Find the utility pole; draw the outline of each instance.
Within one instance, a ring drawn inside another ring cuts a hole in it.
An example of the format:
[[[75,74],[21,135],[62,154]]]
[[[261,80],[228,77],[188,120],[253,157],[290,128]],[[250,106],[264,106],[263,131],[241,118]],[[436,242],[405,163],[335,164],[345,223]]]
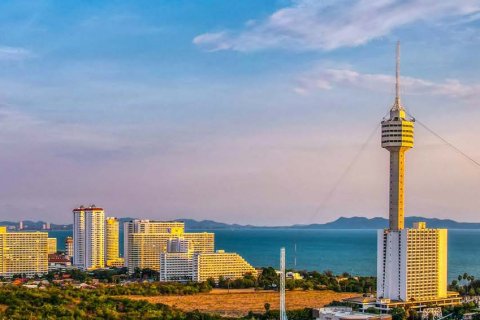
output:
[[[286,310],[285,303],[285,248],[282,247],[280,251],[280,273],[281,271],[280,278],[280,320],[287,320]]]

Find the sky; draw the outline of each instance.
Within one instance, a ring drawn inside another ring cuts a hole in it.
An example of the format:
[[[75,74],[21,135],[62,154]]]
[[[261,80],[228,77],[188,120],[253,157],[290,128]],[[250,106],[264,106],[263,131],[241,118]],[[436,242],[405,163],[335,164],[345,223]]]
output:
[[[71,224],[73,208],[81,204],[103,206],[109,216],[146,218],[164,220],[183,218],[210,219],[223,222],[262,225],[325,223],[342,216],[388,217],[388,152],[380,148],[379,124],[394,102],[395,42],[401,40],[402,102],[417,120],[415,147],[407,153],[406,214],[480,223],[480,168],[422,126],[426,126],[475,160],[480,161],[480,58],[480,0],[400,0],[298,0],[94,1],[5,1],[0,1],[0,220],[32,219]]]

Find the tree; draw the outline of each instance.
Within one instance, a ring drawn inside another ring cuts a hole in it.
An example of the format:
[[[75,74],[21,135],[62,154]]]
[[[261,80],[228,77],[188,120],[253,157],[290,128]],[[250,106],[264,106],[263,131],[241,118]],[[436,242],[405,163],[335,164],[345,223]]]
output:
[[[399,307],[395,307],[397,308],[393,308],[391,312],[392,316],[392,320],[406,320],[406,313],[404,309]]]
[[[269,318],[270,310],[271,307],[269,303],[265,303],[264,305],[266,318],[268,319]]]

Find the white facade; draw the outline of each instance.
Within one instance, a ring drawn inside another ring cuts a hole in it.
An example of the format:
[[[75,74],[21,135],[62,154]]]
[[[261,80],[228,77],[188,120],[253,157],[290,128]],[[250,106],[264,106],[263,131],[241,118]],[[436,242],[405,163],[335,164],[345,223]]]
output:
[[[74,242],[73,246],[74,250],[73,261],[74,265],[81,269],[85,268],[85,249],[86,251],[85,244],[85,212],[82,208],[78,208],[73,211],[74,218],[73,231],[73,236]]]
[[[193,257],[194,254],[191,252],[165,252],[160,254],[160,281],[192,281],[196,277],[195,270],[193,266],[194,262]]]
[[[73,210],[74,220],[74,265],[80,268],[88,270],[101,268],[105,268],[105,217],[104,210],[93,205],[87,208],[81,207]]]

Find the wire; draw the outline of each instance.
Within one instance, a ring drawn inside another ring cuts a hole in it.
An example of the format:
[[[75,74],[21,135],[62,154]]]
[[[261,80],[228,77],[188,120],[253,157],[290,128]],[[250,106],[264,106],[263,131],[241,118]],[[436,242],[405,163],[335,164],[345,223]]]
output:
[[[336,181],[332,187],[329,191],[325,196],[320,204],[315,211],[310,220],[312,221],[318,214],[320,210],[324,208],[326,204],[330,199],[336,191],[345,178],[350,172],[350,171],[358,160],[363,152],[366,148],[369,143],[376,134],[381,125],[380,121],[370,134],[364,143],[363,143],[358,151],[353,158],[344,171]]]
[[[445,139],[433,130],[431,129],[425,124],[417,119],[414,121],[420,124],[420,125],[432,134],[454,150],[456,152],[477,166],[480,167],[480,162],[477,161],[471,157],[454,145]]]

